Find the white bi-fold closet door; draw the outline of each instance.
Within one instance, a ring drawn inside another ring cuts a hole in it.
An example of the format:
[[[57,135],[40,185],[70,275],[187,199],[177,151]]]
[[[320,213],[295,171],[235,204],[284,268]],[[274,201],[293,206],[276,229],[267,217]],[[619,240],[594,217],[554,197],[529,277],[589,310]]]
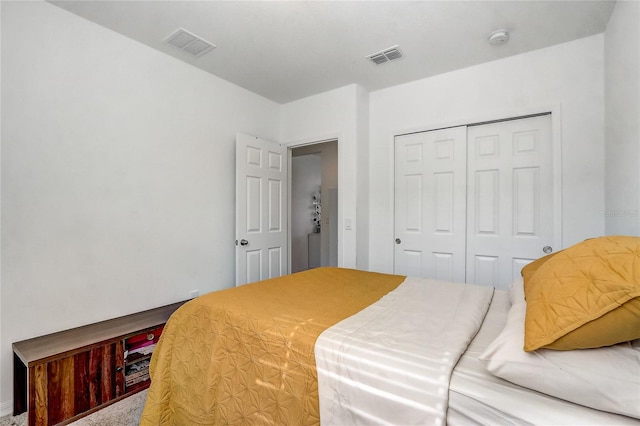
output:
[[[506,289],[524,265],[552,250],[555,228],[553,151],[550,114],[532,117],[455,127],[397,136],[395,140],[395,231],[394,272],[398,274],[433,278],[461,282],[471,282]]]

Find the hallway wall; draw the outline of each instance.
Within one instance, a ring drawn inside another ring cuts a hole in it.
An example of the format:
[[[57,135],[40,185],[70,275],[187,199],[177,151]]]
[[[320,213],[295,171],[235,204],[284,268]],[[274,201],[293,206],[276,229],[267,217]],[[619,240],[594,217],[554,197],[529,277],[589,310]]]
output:
[[[314,231],[312,196],[316,191],[320,191],[322,179],[322,157],[318,154],[292,156],[291,175],[292,179],[291,190],[291,273],[299,272],[308,269],[308,234]]]

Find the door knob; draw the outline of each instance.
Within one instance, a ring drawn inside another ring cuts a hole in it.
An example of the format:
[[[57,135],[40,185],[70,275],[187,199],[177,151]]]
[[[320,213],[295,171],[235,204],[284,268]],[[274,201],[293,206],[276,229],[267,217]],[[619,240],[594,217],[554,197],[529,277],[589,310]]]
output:
[[[544,248],[542,249],[545,254],[548,254],[552,252],[553,250],[551,246],[544,246],[546,247],[542,247]]]
[[[245,239],[241,239],[240,241],[240,245],[242,246],[246,246],[250,243]]]
[[[401,240],[400,238],[396,238],[395,241],[396,244],[401,244]]]

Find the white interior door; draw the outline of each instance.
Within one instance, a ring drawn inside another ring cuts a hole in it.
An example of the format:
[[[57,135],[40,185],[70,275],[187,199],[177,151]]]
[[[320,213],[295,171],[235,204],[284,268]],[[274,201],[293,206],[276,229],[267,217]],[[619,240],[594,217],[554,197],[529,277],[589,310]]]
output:
[[[287,245],[287,175],[288,163],[286,155],[286,148],[272,142],[255,137],[238,133],[236,140],[236,286],[286,274],[288,264]]]
[[[534,117],[468,127],[467,240],[467,281],[506,289],[527,263],[542,256],[552,249],[554,241],[554,184],[552,158],[551,115]]]
[[[466,126],[458,127],[398,136],[395,140],[395,233],[394,268],[395,274],[433,278],[461,282],[465,282],[465,237],[466,216],[465,212],[466,156]]]

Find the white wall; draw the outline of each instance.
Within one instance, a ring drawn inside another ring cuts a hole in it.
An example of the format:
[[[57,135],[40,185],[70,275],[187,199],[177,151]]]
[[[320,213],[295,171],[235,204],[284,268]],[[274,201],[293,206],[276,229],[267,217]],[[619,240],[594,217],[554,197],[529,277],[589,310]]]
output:
[[[602,159],[604,152],[604,98],[603,35],[598,35],[571,42],[371,93],[370,97],[369,208],[369,269],[384,272],[393,272],[393,138],[394,134],[446,125],[463,124],[490,118],[502,118],[557,106],[561,112],[563,216],[562,231],[563,246],[567,246],[585,238],[604,234],[604,165]]]
[[[370,222],[369,204],[370,186],[369,175],[370,171],[369,150],[369,140],[370,136],[369,131],[370,126],[369,107],[369,93],[360,86],[356,87],[356,126],[358,134],[357,139],[357,204],[358,208],[357,213],[357,244],[356,248],[357,256],[357,260],[356,265],[358,269],[368,269],[369,265],[369,252],[370,234],[369,230]]]
[[[291,146],[334,139],[338,139],[338,223],[341,224],[338,231],[338,266],[352,268],[357,266],[356,247],[357,221],[359,209],[366,211],[366,207],[357,204],[357,180],[359,163],[358,141],[365,130],[357,119],[362,107],[359,101],[360,86],[351,85],[282,105],[279,142]],[[346,230],[344,224],[346,220],[351,220],[351,230]]]
[[[2,2],[2,237],[0,395],[2,414],[10,407],[12,372],[11,342],[186,299],[194,288],[203,293],[234,285],[234,181],[235,135],[237,131],[276,139],[279,105],[44,2]]]
[[[618,1],[608,24],[605,34],[605,49],[606,71],[605,75],[606,109],[606,234],[640,235],[640,3],[636,1]]]

